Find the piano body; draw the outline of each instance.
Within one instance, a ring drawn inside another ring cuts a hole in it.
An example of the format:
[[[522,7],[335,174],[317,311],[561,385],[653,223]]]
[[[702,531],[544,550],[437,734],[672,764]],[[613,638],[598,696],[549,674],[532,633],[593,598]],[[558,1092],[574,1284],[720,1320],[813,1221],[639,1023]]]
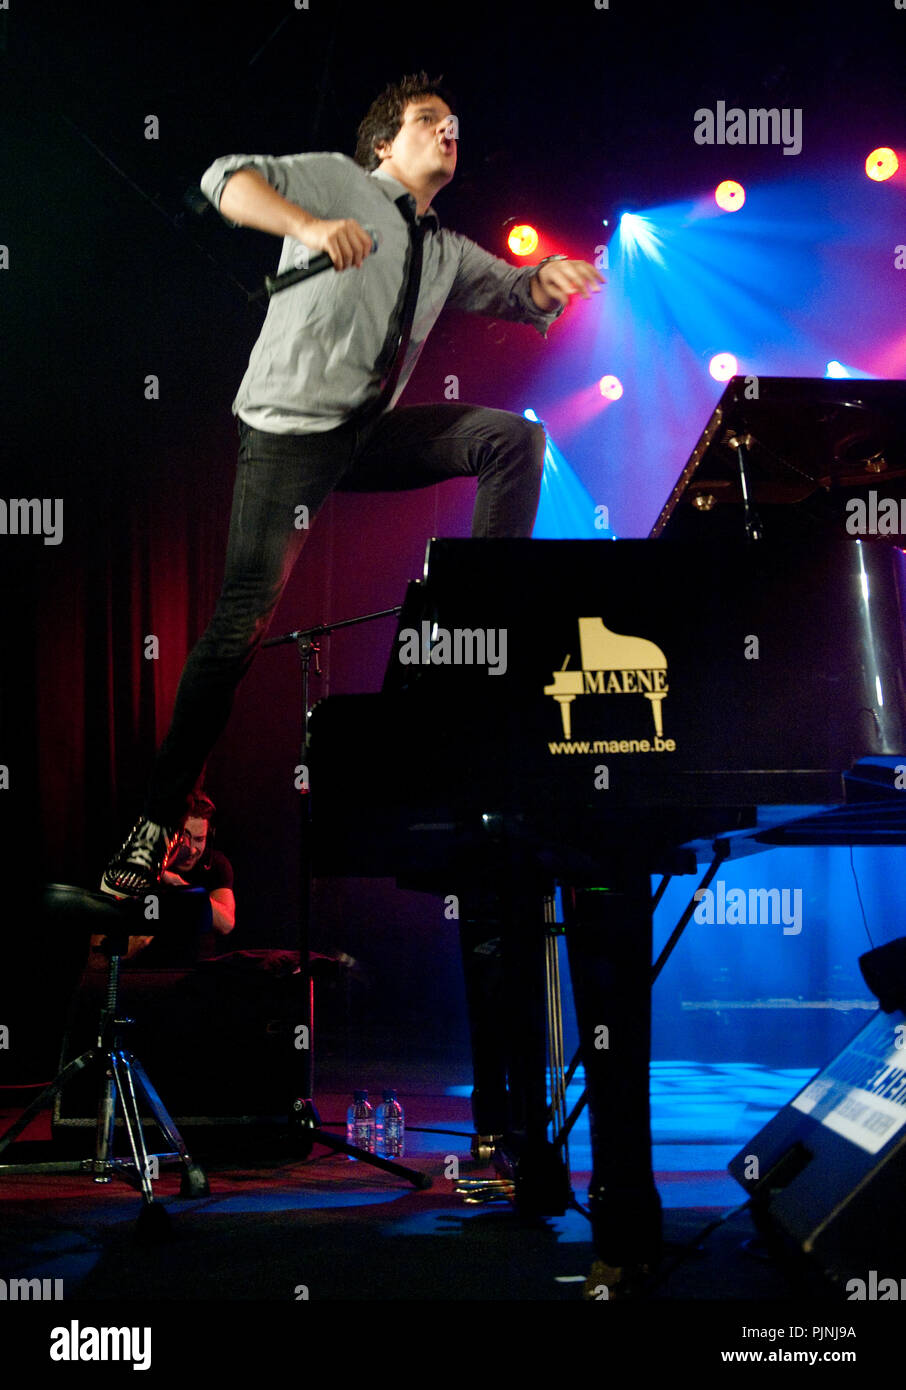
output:
[[[852,536],[844,524],[847,500],[887,468],[892,486],[906,477],[906,411],[901,383],[760,380],[760,401],[749,402],[743,378],[731,382],[649,539],[609,541],[431,540],[423,580],[409,586],[381,694],[330,697],[314,707],[310,730],[314,874],[394,875],[405,885],[480,900],[502,939],[508,984],[502,996],[475,1008],[472,1024],[477,1073],[484,1054],[491,1073],[506,1073],[506,1131],[529,1208],[560,1210],[546,1133],[543,1020],[543,899],[556,883],[568,891],[567,938],[590,1108],[601,1221],[615,1233],[609,1255],[615,1263],[656,1245],[648,1112],[651,952],[651,874],[692,873],[703,848],[726,836],[776,837],[776,826],[846,803],[846,775],[861,759],[906,756],[906,557],[895,540]],[[763,540],[745,542],[739,463],[751,470],[750,494],[765,523]],[[781,453],[784,429],[797,446],[789,470]],[[872,388],[869,407],[840,395]],[[861,483],[856,476],[859,448],[867,459]]]
[[[539,854],[577,870],[587,853],[593,879],[606,852],[622,853],[646,825],[652,872],[671,862],[688,826],[727,830],[755,824],[757,807],[826,807],[844,800],[843,775],[861,758],[906,750],[905,554],[882,542],[814,537],[792,543],[627,541],[431,540],[424,581],[410,586],[381,694],[333,696],[315,706],[310,726],[316,872],[409,875],[455,865],[460,836],[471,853],[470,829],[483,814],[508,817],[527,839],[537,835]],[[497,633],[507,663],[447,662],[454,634]],[[410,633],[432,633],[417,663],[399,657],[411,651]],[[376,763],[392,775],[364,775]]]

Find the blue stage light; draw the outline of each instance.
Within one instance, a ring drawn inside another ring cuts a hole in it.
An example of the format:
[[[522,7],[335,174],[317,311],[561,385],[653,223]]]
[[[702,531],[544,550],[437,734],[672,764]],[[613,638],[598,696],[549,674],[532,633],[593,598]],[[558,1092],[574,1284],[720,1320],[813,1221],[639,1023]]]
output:
[[[825,378],[877,379],[874,375],[851,365],[832,359],[826,363]]]
[[[609,508],[605,505],[597,505],[563,455],[548,436],[538,511],[532,535],[536,539],[616,539],[609,525]],[[524,417],[531,420],[539,419],[532,408],[523,410]]]
[[[640,254],[662,265],[664,264],[661,249],[662,242],[660,235],[651,219],[643,215],[626,212],[621,215],[619,225],[619,233],[622,247],[629,260]]]

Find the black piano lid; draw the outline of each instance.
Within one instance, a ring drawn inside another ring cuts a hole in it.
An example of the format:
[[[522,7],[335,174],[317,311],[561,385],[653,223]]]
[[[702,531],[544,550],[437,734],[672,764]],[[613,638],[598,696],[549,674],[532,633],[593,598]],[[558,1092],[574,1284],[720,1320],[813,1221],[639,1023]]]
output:
[[[765,523],[765,534],[825,530],[830,521],[837,534],[845,535],[846,502],[873,489],[892,499],[906,497],[906,385],[905,381],[737,376],[729,381],[651,531],[651,538],[698,536],[706,523],[710,534],[742,533],[741,498],[736,448],[730,441],[740,437],[747,441],[750,494]]]

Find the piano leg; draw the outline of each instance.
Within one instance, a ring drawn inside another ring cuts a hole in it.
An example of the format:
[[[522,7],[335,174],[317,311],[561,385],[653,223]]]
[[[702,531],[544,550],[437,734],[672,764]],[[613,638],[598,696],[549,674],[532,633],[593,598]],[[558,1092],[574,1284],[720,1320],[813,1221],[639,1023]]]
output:
[[[547,1139],[549,1105],[546,1082],[546,1035],[544,894],[550,886],[534,881],[530,866],[506,861],[496,866],[494,881],[501,885],[492,895],[463,892],[459,900],[467,905],[461,931],[473,1059],[473,1116],[477,1133],[501,1135],[494,1160],[500,1174],[513,1180],[516,1208],[528,1215],[562,1215],[572,1198],[563,1155]]]
[[[598,1258],[616,1269],[654,1267],[661,1255],[661,1206],[652,1171],[649,1091],[652,933],[650,879],[646,868],[629,864],[615,867],[600,888],[564,890],[564,911],[571,978],[574,995],[590,1117],[593,1170],[589,1190],[594,1248]]]
[[[506,1046],[499,1014],[504,984],[503,949],[496,897],[465,892],[458,895],[467,912],[460,923],[460,937],[469,1020],[473,1073],[472,1112],[476,1134],[480,1136],[502,1135],[507,1127],[508,1113]]]
[[[505,1143],[517,1159],[517,1201],[527,1206],[543,1202],[544,1173],[547,1123],[546,1050],[544,980],[544,946],[543,891],[525,891],[513,884],[506,898],[503,923],[504,985],[502,1000],[502,1020],[508,1063],[508,1120]]]

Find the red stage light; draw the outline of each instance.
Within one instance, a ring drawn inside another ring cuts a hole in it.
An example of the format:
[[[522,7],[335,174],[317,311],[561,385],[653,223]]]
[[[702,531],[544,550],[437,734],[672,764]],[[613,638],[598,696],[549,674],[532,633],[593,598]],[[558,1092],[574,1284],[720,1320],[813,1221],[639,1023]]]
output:
[[[732,180],[724,180],[716,187],[714,195],[715,201],[722,210],[732,212],[740,209],[745,203],[746,195],[744,187],[740,184]]]
[[[610,375],[605,375],[600,380],[598,384],[601,395],[607,399],[612,400],[617,400],[623,395],[623,388],[622,384],[616,376]]]
[[[512,227],[508,236],[508,246],[513,254],[521,256],[529,255],[537,249],[539,239],[537,230],[529,224],[519,224]]]
[[[867,176],[875,181],[884,181],[888,179],[897,171],[899,162],[896,153],[889,147],[879,147],[871,152],[866,160],[865,167]]]

